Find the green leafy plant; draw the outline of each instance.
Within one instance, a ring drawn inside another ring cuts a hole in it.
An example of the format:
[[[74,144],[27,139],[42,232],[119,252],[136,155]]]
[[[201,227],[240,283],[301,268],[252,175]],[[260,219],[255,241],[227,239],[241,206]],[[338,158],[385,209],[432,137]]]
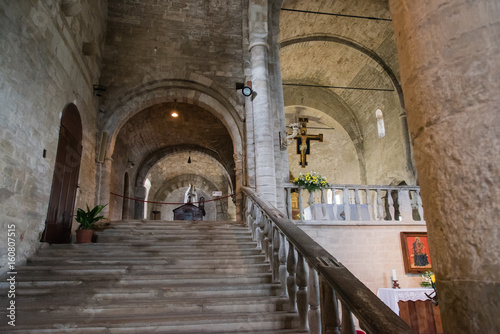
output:
[[[298,177],[293,180],[294,185],[302,186],[308,190],[310,192],[329,186],[327,179],[316,172],[311,172],[304,174],[300,173]]]
[[[104,219],[104,216],[97,216],[102,210],[106,205],[99,205],[95,206],[91,211],[88,205],[87,206],[87,211],[82,210],[84,209],[79,208],[77,209],[77,213],[75,217],[75,220],[80,223],[79,229],[81,230],[90,229],[94,226],[95,223],[102,219]]]

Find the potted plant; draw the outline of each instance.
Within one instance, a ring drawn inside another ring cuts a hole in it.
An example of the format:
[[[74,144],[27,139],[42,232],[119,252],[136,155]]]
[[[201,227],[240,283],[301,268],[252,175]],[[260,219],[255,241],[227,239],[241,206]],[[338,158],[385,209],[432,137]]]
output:
[[[75,219],[80,225],[76,231],[77,243],[89,243],[92,241],[93,231],[93,227],[95,223],[104,218],[103,216],[97,216],[102,210],[106,205],[96,205],[91,211],[87,204],[87,212],[80,208],[77,209],[77,213]]]

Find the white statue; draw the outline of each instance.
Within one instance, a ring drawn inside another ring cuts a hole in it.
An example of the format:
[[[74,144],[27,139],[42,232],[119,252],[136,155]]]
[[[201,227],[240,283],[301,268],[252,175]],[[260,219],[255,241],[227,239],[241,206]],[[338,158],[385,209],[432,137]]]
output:
[[[184,202],[185,203],[192,203],[197,202],[197,195],[195,186],[190,184],[189,187],[185,193]]]

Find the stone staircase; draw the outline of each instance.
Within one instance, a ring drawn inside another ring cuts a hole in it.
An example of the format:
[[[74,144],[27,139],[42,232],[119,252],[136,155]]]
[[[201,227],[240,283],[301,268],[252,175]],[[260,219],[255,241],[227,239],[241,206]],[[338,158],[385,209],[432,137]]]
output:
[[[64,244],[45,247],[24,266],[18,266],[16,280],[16,327],[7,326],[6,307],[7,285],[4,278],[1,283],[0,333],[242,333],[293,333],[298,321],[296,314],[287,312],[287,299],[279,296],[280,286],[272,281],[269,265],[252,240],[247,228],[230,222],[150,221],[121,221],[111,223],[108,228],[98,233],[98,242],[93,244]]]

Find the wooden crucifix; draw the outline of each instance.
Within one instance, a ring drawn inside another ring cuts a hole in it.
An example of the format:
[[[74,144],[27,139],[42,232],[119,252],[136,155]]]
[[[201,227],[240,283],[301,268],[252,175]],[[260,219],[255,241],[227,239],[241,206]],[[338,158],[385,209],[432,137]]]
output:
[[[323,134],[313,135],[307,135],[307,126],[308,118],[299,118],[300,128],[300,134],[293,138],[297,140],[297,154],[300,154],[300,160],[299,164],[303,169],[308,165],[306,157],[310,154],[310,140],[318,140],[319,142],[323,142]]]

